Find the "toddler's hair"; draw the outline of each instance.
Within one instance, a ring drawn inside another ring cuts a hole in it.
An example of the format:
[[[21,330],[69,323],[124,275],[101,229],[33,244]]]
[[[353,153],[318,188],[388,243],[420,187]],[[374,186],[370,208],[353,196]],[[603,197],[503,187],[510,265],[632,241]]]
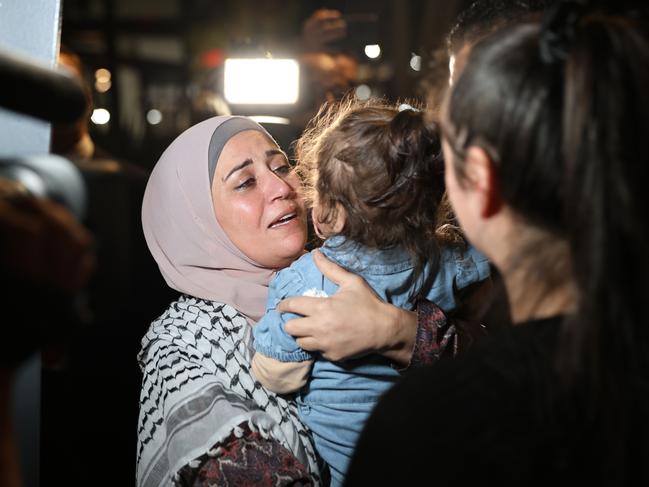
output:
[[[311,206],[317,204],[320,208],[320,223],[335,222],[339,204],[346,212],[346,221],[340,235],[369,247],[382,249],[398,245],[405,247],[419,265],[436,256],[439,242],[464,244],[460,231],[452,222],[452,213],[445,197],[444,170],[440,133],[437,124],[426,121],[423,111],[374,99],[364,102],[348,97],[339,102],[323,106],[296,144],[297,169],[305,183],[307,203]]]

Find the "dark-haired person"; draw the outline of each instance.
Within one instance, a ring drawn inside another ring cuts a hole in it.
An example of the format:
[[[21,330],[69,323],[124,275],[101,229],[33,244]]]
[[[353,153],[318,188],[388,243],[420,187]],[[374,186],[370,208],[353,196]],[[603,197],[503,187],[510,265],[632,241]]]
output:
[[[544,10],[559,0],[477,0],[461,11],[446,37],[446,47],[435,50],[428,74],[423,80],[421,88],[426,97],[428,107],[427,111],[432,118],[438,119],[445,93],[464,67],[472,46],[488,35],[498,30],[524,22],[538,19]]]
[[[447,45],[449,57],[449,73],[451,82],[458,76],[465,64],[472,46],[488,35],[498,30],[536,18],[547,8],[559,0],[477,0],[459,14],[456,22],[447,36]]]
[[[449,313],[455,311],[460,303],[459,295],[468,288],[488,280],[490,271],[487,259],[466,243],[458,229],[450,222],[446,208],[440,134],[437,126],[427,124],[422,111],[375,100],[363,102],[350,98],[325,108],[297,143],[297,170],[305,180],[307,205],[313,208],[313,223],[317,233],[324,241],[321,252],[345,268],[362,276],[385,301],[405,309],[413,309],[419,297],[435,303]],[[331,362],[300,348],[292,337],[284,332],[283,325],[291,316],[278,313],[275,305],[286,296],[330,296],[338,288],[317,269],[311,254],[305,254],[275,276],[270,284],[265,316],[260,319],[254,330],[256,352],[251,365],[256,378],[268,389],[280,394],[297,393],[299,417],[312,433],[316,448],[330,468],[332,486],[341,486],[358,437],[367,418],[382,394],[396,383],[400,375],[387,358],[374,354],[341,363]],[[355,327],[352,320],[346,326]]]
[[[645,252],[649,234],[646,182],[649,178],[649,156],[644,141],[649,131],[649,43],[638,21],[626,16],[586,12],[575,1],[552,11],[542,27],[531,24],[510,28],[489,36],[473,48],[465,68],[447,99],[443,123],[447,189],[458,218],[470,241],[493,261],[504,277],[509,294],[515,327],[452,361],[439,361],[435,366],[415,372],[386,394],[369,420],[348,473],[348,485],[548,485],[649,485],[649,320],[647,316],[649,261]]]

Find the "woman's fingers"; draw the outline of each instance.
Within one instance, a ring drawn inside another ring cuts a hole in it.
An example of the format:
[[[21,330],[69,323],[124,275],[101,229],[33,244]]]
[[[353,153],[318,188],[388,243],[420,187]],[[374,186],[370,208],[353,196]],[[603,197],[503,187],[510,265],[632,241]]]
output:
[[[314,250],[312,254],[317,267],[330,281],[340,286],[347,282],[354,281],[360,278],[356,275],[349,272],[335,263],[326,258],[319,250]]]
[[[290,335],[296,338],[300,338],[308,336],[312,337],[314,333],[313,326],[313,318],[293,318],[295,319],[288,320],[285,325],[285,331]]]
[[[317,313],[317,307],[322,304],[323,298],[303,296],[295,296],[291,297],[287,297],[278,303],[277,310],[282,313],[292,313],[304,316],[310,316],[313,314]]]
[[[323,351],[319,347],[319,342],[315,338],[311,337],[305,337],[301,338],[297,338],[296,341],[297,343],[303,350],[311,352],[319,352]]]

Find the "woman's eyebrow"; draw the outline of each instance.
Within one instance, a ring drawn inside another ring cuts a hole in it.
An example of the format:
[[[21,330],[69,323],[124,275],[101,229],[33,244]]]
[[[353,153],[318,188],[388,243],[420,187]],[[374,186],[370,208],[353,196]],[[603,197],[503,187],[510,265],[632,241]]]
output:
[[[235,172],[240,170],[249,165],[253,163],[252,159],[249,158],[247,159],[241,163],[235,166],[222,180],[224,182]]]

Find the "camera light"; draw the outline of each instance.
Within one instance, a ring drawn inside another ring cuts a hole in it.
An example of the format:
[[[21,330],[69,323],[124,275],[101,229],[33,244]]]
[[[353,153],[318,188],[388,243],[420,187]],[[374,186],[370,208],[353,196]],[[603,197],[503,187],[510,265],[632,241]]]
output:
[[[225,59],[224,92],[227,102],[234,104],[293,104],[297,102],[299,94],[299,67],[297,61],[290,59],[260,59]]]

